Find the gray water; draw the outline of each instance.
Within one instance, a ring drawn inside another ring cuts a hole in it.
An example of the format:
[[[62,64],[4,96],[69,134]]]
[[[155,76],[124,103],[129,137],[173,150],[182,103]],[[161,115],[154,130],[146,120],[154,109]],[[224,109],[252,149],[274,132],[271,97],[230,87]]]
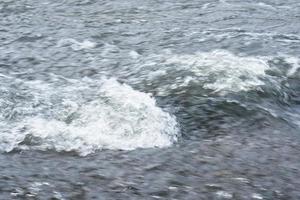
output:
[[[300,199],[300,66],[300,2],[296,0],[175,0],[129,0],[125,1],[115,0],[0,0],[0,199],[211,199]]]

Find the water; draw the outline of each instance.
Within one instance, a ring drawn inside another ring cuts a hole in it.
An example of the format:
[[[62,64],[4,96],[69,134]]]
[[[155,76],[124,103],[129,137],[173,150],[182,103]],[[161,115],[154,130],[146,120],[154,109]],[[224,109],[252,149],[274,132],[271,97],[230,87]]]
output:
[[[72,1],[2,0],[0,4],[0,83],[0,199],[246,199],[300,199],[300,161],[299,157],[300,149],[300,3],[296,0],[256,1],[220,0],[136,1],[76,0]]]

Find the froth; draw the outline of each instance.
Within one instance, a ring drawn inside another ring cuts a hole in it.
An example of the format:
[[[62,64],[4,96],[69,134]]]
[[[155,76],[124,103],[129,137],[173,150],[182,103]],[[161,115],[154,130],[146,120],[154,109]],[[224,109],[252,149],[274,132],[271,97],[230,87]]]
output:
[[[94,48],[96,47],[96,43],[92,42],[88,40],[83,40],[85,41],[80,42],[76,40],[71,38],[66,38],[68,39],[63,39],[59,40],[57,45],[60,47],[63,46],[69,46],[74,50],[76,51],[84,49],[89,49]]]
[[[174,54],[169,52],[159,55],[153,55],[148,57],[143,63],[136,67],[136,73],[137,77],[134,81],[138,82],[140,80],[149,84],[164,80],[165,84],[156,89],[159,95],[167,95],[172,89],[185,87],[191,83],[194,83],[200,87],[210,90],[221,95],[227,94],[229,92],[236,92],[252,90],[259,86],[264,85],[263,79],[266,75],[266,70],[268,70],[269,66],[266,59],[255,57],[251,57],[239,56],[224,50],[217,50],[210,52],[197,52],[193,54]],[[166,81],[171,78],[173,80]],[[140,76],[144,79],[139,79]]]
[[[29,89],[38,99],[29,102],[30,106],[27,109],[31,110],[29,115],[23,114],[23,119],[12,122],[8,120],[4,123],[0,124],[1,133],[0,147],[2,151],[10,151],[15,148],[24,149],[38,149],[40,150],[53,149],[57,151],[75,151],[82,155],[86,155],[100,149],[111,149],[132,150],[138,148],[164,147],[169,146],[177,140],[178,129],[175,118],[160,108],[156,106],[155,99],[148,94],[137,91],[127,85],[121,84],[114,79],[104,79],[96,83],[90,80],[81,82],[77,81],[73,83],[69,82],[60,88],[56,88],[48,84],[43,88],[40,83],[36,88],[33,83],[26,83]],[[39,97],[38,93],[49,93]],[[40,102],[34,106],[34,102]]]
[[[269,67],[265,61],[261,59],[249,57],[240,57],[226,51],[219,50],[208,53],[197,53],[194,55],[186,55],[174,56],[166,60],[168,64],[178,64],[187,69],[193,72],[196,77],[217,77],[213,80],[209,80],[204,84],[204,88],[210,89],[216,92],[223,91],[232,91],[236,92],[241,91],[246,91],[257,86],[265,84],[259,79],[260,76],[264,76],[266,71]]]

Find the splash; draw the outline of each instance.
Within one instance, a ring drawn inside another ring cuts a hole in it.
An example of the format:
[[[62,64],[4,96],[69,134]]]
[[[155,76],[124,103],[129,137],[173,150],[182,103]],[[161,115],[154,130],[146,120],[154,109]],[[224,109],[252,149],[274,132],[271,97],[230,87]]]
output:
[[[151,55],[136,67],[136,76],[135,83],[139,83],[139,79],[150,84],[164,81],[164,84],[159,86],[157,89],[158,95],[167,95],[171,90],[185,87],[192,83],[193,83],[203,88],[222,95],[232,92],[249,91],[265,84],[263,80],[266,75],[266,71],[270,68],[266,59],[257,57],[249,57],[234,55],[233,53],[223,50],[217,50],[210,52],[197,52],[193,54],[174,54],[170,52],[167,52],[160,55]]]
[[[220,50],[207,53],[198,53],[194,55],[188,55],[174,56],[166,60],[166,64],[180,64],[183,68],[188,69],[193,73],[195,77],[209,77],[212,81],[208,80],[204,85],[204,88],[210,89],[216,92],[223,91],[231,91],[235,92],[242,91],[246,91],[260,85],[264,84],[259,78],[259,76],[264,76],[266,70],[270,68],[265,61],[261,59],[249,57],[239,57],[231,53],[226,51],[220,51]]]
[[[137,91],[125,84],[121,84],[114,79],[108,79],[104,78],[100,81],[94,81],[87,79],[81,81],[75,80],[53,80],[54,84],[44,83],[39,81],[23,82],[18,86],[22,99],[19,100],[9,94],[0,102],[4,102],[3,107],[9,105],[7,110],[10,114],[6,112],[1,112],[2,121],[0,124],[1,135],[0,146],[0,150],[8,152],[14,149],[32,149],[45,150],[49,149],[59,151],[73,151],[77,152],[81,155],[86,155],[101,149],[109,149],[132,150],[140,148],[167,147],[177,140],[178,128],[174,117],[156,106],[155,99],[148,94]],[[8,91],[13,87],[7,86]]]

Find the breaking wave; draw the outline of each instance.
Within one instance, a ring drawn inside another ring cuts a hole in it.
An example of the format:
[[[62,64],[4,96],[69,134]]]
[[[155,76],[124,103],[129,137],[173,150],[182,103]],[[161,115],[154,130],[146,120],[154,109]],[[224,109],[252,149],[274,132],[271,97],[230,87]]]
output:
[[[167,95],[171,90],[185,87],[192,83],[194,83],[200,87],[222,95],[231,92],[249,91],[265,84],[263,79],[266,75],[266,71],[270,69],[268,62],[268,60],[262,57],[251,57],[239,56],[224,50],[215,50],[211,52],[197,52],[193,54],[174,54],[170,52],[166,52],[162,54],[149,56],[148,58],[139,62],[135,70],[136,79],[133,80],[133,83],[140,84],[146,82],[147,85],[152,85],[158,82],[164,81],[157,90],[158,95]]]
[[[39,81],[25,81],[13,79],[5,76],[0,76],[3,85],[0,89],[4,96],[0,102],[1,111],[0,116],[0,150],[7,152],[17,149],[33,149],[42,150],[53,149],[57,151],[75,151],[82,155],[86,155],[100,149],[109,149],[132,150],[138,148],[165,147],[169,146],[177,140],[178,130],[177,124],[174,117],[156,106],[156,100],[148,94],[137,91],[126,85],[120,83],[114,79],[103,78],[100,82],[89,79],[79,80],[68,80],[64,78],[55,77],[51,84]]]

